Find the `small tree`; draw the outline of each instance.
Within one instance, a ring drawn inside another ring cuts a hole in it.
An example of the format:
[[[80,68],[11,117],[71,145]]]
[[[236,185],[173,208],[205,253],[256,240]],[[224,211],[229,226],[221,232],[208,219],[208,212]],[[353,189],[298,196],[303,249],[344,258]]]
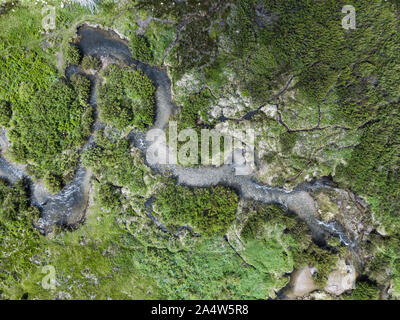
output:
[[[82,66],[84,70],[98,70],[100,69],[100,65],[101,63],[99,58],[91,56],[84,56],[82,60]]]
[[[151,50],[150,45],[146,37],[139,35],[133,34],[131,37],[130,45],[132,53],[132,55],[134,58],[143,62],[152,63],[153,61],[153,54]]]
[[[12,111],[10,103],[6,101],[2,100],[0,100],[0,125],[6,127],[7,127],[12,116]]]
[[[81,58],[81,53],[79,49],[76,45],[69,43],[65,50],[64,54],[65,60],[68,64],[77,65],[79,65]]]
[[[56,193],[60,191],[63,187],[64,183],[63,182],[62,177],[59,176],[51,173],[48,173],[44,178],[44,182],[47,189],[52,193]]]

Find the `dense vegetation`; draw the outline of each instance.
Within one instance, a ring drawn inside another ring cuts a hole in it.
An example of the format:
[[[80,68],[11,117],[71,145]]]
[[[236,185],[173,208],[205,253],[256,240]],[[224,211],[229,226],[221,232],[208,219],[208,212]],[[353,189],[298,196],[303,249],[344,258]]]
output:
[[[12,143],[12,156],[17,161],[30,163],[29,169],[32,175],[37,178],[45,178],[51,191],[58,191],[66,180],[70,180],[78,162],[78,155],[77,151],[89,135],[92,122],[92,115],[91,108],[87,106],[88,95],[90,83],[82,78],[76,78],[71,85],[62,80],[55,82],[48,87],[36,91],[33,96],[25,100],[23,105],[15,108],[15,112],[9,133],[9,137]]]
[[[391,104],[381,108],[375,120],[366,126],[360,144],[353,152],[348,166],[342,167],[339,173],[343,179],[350,184],[354,191],[358,192],[366,196],[371,205],[376,218],[383,223],[386,229],[391,233],[398,234],[398,227],[400,224],[400,178],[399,174],[400,158],[400,119],[399,106],[395,104]]]
[[[234,220],[238,202],[238,196],[233,190],[227,189],[221,186],[210,188],[199,188],[193,189],[182,186],[177,186],[170,181],[166,186],[161,187],[156,197],[156,204],[162,219],[173,225],[188,224],[197,231],[205,235],[223,234]]]
[[[69,64],[75,65],[79,65],[82,58],[82,53],[81,55],[80,49],[74,44],[70,43],[65,46],[64,57],[65,61]]]
[[[203,91],[196,94],[189,95],[182,102],[182,108],[179,114],[178,131],[188,128],[192,128],[197,129],[198,133],[200,133],[201,124],[206,124],[208,119],[207,112],[212,98],[207,91]]]
[[[2,100],[1,102],[0,100],[0,125],[4,127],[8,127],[12,116],[12,111],[11,104],[7,101]]]
[[[100,67],[101,66],[101,62],[99,58],[91,56],[83,56],[81,64],[83,69],[86,70],[93,70],[97,71]]]
[[[225,10],[224,2],[229,3],[232,1],[212,1],[208,0],[199,2],[200,1],[191,0],[179,3],[171,2],[160,4],[160,2],[155,0],[147,1],[139,0],[137,7],[148,10],[153,15],[158,18],[175,18],[178,23],[183,23],[184,27],[181,35],[180,40],[172,50],[168,62],[172,64],[174,73],[178,76],[182,76],[185,71],[195,67],[199,67],[203,66],[212,60],[217,54],[217,43],[215,38],[210,37],[209,32],[210,20],[219,17]]]
[[[103,75],[105,80],[99,88],[98,99],[101,120],[122,129],[128,126],[135,126],[141,128],[149,127],[153,122],[154,114],[154,99],[155,87],[151,80],[140,70],[135,70],[116,65],[111,65],[105,70]]]
[[[136,151],[131,152],[129,140],[125,139],[116,140],[109,136],[105,136],[104,131],[96,132],[95,146],[84,151],[82,155],[82,161],[85,166],[92,168],[94,173],[105,182],[118,186],[126,186],[132,193],[141,194],[146,193],[146,184],[144,180],[150,170],[143,164],[143,160]],[[107,189],[107,193],[111,193],[111,189]]]
[[[352,291],[352,293],[345,296],[345,299],[354,300],[378,300],[379,298],[379,289],[374,284],[367,281],[359,281],[356,288]]]
[[[153,54],[150,48],[150,44],[145,36],[133,34],[131,37],[130,42],[130,46],[133,58],[143,62],[150,63],[154,62],[153,61]]]

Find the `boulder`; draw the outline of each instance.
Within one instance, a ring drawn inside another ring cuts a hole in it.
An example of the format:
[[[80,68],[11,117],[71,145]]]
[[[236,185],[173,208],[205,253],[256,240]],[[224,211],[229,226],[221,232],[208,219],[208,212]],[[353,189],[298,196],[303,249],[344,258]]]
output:
[[[337,262],[336,269],[329,274],[326,286],[325,291],[331,294],[338,296],[346,291],[354,289],[355,285],[356,277],[356,271],[354,265],[349,265],[342,259]]]

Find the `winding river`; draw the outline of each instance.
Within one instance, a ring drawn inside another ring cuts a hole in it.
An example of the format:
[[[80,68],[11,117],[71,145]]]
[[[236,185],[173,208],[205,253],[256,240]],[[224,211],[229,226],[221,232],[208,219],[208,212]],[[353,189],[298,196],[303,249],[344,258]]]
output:
[[[170,172],[177,180],[179,184],[194,187],[206,187],[218,185],[224,185],[235,189],[243,199],[260,201],[266,203],[276,203],[284,206],[308,224],[314,240],[323,243],[326,234],[331,234],[340,238],[341,242],[351,248],[356,247],[356,243],[347,237],[342,227],[336,223],[325,223],[316,219],[317,214],[314,200],[304,186],[300,186],[291,191],[259,184],[250,176],[236,176],[234,165],[226,165],[218,167],[184,167],[177,165],[161,165],[157,164],[148,166],[160,173]],[[33,182],[25,173],[22,166],[17,166],[0,157],[0,176],[4,177],[13,182],[20,178],[24,177],[29,180],[32,196],[31,202],[40,209],[40,217],[35,225],[42,233],[49,233],[54,225],[69,226],[80,223],[85,215],[88,204],[90,179],[91,173],[80,165],[77,170],[74,178],[60,193],[52,195],[47,192],[41,184]],[[171,82],[166,71],[143,63],[132,58],[127,42],[119,37],[116,33],[85,25],[76,30],[80,39],[78,45],[84,55],[91,55],[99,57],[106,57],[141,69],[154,83],[156,87],[156,118],[153,128],[165,130],[170,118],[178,109],[172,100],[171,91]],[[133,131],[127,136],[135,146],[146,152],[149,146],[145,134]],[[93,87],[90,102],[96,108],[96,78],[92,79]],[[93,131],[104,126],[100,122],[96,121]],[[76,68],[66,70],[66,75],[77,72]],[[93,140],[92,136],[83,148],[89,146]],[[312,188],[312,184],[307,187]]]

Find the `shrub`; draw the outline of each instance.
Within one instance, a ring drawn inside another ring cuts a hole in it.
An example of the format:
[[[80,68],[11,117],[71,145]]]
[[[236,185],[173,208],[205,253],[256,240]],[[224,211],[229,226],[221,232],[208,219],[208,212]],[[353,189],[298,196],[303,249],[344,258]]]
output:
[[[52,193],[56,193],[62,189],[63,185],[63,181],[61,177],[57,175],[50,173],[48,173],[44,178],[44,182],[47,189],[49,191]]]
[[[151,50],[150,45],[146,37],[141,35],[136,35],[135,33],[131,36],[130,41],[130,46],[133,58],[137,60],[148,63],[152,63],[153,61],[153,54]]]
[[[82,75],[76,74],[74,74],[71,78],[71,83],[78,94],[78,98],[80,103],[83,105],[87,104],[89,99],[90,91],[91,84],[89,79]]]
[[[116,65],[112,65],[105,70],[104,75],[105,81],[100,85],[98,93],[98,105],[100,112],[100,118],[105,122],[113,125],[121,129],[131,125],[141,128],[149,126],[153,123],[154,115],[154,99],[155,87],[151,80],[140,70],[129,69]]]
[[[91,56],[84,56],[81,63],[84,70],[99,70],[100,68],[101,62],[99,58]]]
[[[106,184],[101,184],[98,188],[98,199],[101,206],[107,209],[114,210],[112,209],[117,209],[121,207],[121,199],[120,201],[121,194],[119,189],[110,183],[104,183]]]
[[[378,300],[379,298],[379,288],[375,285],[367,281],[358,281],[356,284],[356,288],[349,294],[345,295],[344,298],[348,300]]]
[[[174,225],[181,224],[189,224],[196,229],[205,235],[222,234],[227,231],[229,225],[233,222],[237,208],[238,202],[238,197],[234,190],[221,186],[209,188],[198,188],[194,189],[182,186],[176,186],[173,182],[169,181],[158,192],[155,203],[162,218],[170,224]]]
[[[79,65],[80,62],[82,57],[81,58],[81,53],[79,48],[76,45],[69,43],[66,47],[64,54],[64,58],[67,63],[67,64],[78,65]]]
[[[0,125],[6,127],[8,127],[9,122],[12,116],[12,111],[11,104],[7,101],[1,100],[0,103]]]

